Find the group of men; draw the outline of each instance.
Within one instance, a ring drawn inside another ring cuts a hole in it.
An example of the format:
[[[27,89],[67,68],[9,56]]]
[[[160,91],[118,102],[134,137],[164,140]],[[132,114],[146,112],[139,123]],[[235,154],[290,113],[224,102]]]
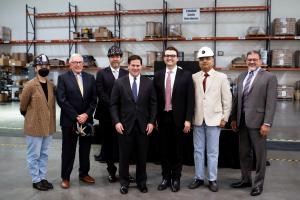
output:
[[[78,135],[78,127],[93,122],[93,113],[96,108],[95,118],[99,120],[103,136],[103,143],[104,159],[107,164],[108,178],[109,182],[115,182],[117,169],[115,165],[115,154],[119,155],[119,170],[120,192],[124,194],[128,193],[129,184],[135,180],[129,173],[129,167],[134,147],[136,156],[136,181],[138,189],[143,193],[148,192],[146,166],[149,135],[157,128],[159,136],[162,172],[162,181],[158,186],[157,190],[164,190],[169,187],[174,192],[179,191],[183,156],[183,134],[193,134],[195,170],[195,177],[188,188],[194,189],[204,184],[206,176],[205,169],[205,156],[207,156],[208,184],[209,189],[214,192],[218,191],[217,173],[219,149],[219,138],[221,130],[232,116],[232,127],[235,131],[239,129],[240,143],[240,155],[242,174],[241,181],[232,184],[233,188],[252,187],[251,196],[262,194],[265,171],[266,155],[266,137],[272,125],[276,104],[276,92],[277,80],[275,76],[261,68],[262,61],[259,52],[255,51],[248,52],[246,62],[249,69],[238,77],[237,90],[233,103],[229,83],[226,75],[214,70],[214,53],[209,47],[203,47],[198,51],[199,64],[201,71],[194,74],[177,66],[178,56],[178,50],[173,47],[167,47],[163,54],[163,58],[166,68],[155,73],[153,81],[141,75],[143,62],[140,56],[134,54],[128,58],[128,71],[121,68],[122,52],[119,47],[113,46],[108,51],[109,66],[101,70],[97,73],[96,79],[91,75],[83,71],[83,60],[80,54],[73,54],[70,59],[70,71],[59,76],[57,88],[57,101],[61,109],[60,124],[62,128],[62,149],[61,188],[70,188],[70,176],[74,163],[77,141],[79,137],[79,177],[81,181],[92,184],[96,181],[88,174],[90,167],[89,155],[91,144],[91,137]],[[251,177],[253,151],[256,157],[256,175],[253,184]]]

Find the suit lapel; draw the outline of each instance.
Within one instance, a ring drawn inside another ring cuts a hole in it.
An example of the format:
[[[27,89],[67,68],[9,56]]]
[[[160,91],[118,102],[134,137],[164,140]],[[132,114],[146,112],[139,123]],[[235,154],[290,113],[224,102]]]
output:
[[[257,85],[257,82],[262,78],[259,78],[263,75],[264,71],[263,69],[259,69],[259,71],[258,71],[256,76],[252,83],[251,87],[249,91],[249,95],[251,93],[252,89],[255,85],[256,83]]]
[[[238,94],[241,94],[238,96],[242,97],[243,89],[243,83],[247,74],[247,72],[244,72],[242,76],[241,81],[239,81],[238,85],[239,83],[238,88]]]
[[[210,89],[211,85],[213,85],[215,77],[215,71],[212,71],[211,75],[207,77],[206,84],[206,92]],[[203,82],[202,84],[202,91],[203,89]],[[203,78],[202,80],[204,80]]]
[[[53,89],[50,84],[48,79],[47,80],[48,97],[48,101],[47,104],[50,109],[50,104],[51,104],[53,97],[54,99],[53,92],[52,93]]]
[[[160,82],[160,86],[161,84],[163,94],[162,94],[165,100],[165,79],[166,69],[165,69],[161,71],[160,80],[159,79]]]
[[[173,98],[173,94],[177,93],[176,92],[176,90],[180,82],[181,74],[183,73],[182,69],[181,69],[177,67],[177,71],[175,75],[174,86],[173,84],[172,95],[172,100]]]
[[[203,86],[204,74],[202,70],[200,74],[199,73],[199,78],[196,78],[197,82],[198,82],[201,93],[204,94]]]
[[[76,78],[73,72],[71,71],[69,71],[70,80],[71,80],[77,89],[78,94],[82,97],[79,87],[78,83],[77,82]],[[83,89],[85,90],[85,83],[84,85],[85,82],[83,78],[84,77],[82,72]],[[84,93],[85,95],[85,92]]]
[[[137,102],[138,102],[140,98],[140,94],[144,94],[145,87],[144,86],[144,81],[145,79],[143,78],[147,78],[140,75],[140,83],[138,93]]]
[[[129,80],[129,76],[128,76],[123,80],[125,81],[124,85],[126,90],[128,94],[131,98],[134,103],[134,98],[132,92],[130,82]]]

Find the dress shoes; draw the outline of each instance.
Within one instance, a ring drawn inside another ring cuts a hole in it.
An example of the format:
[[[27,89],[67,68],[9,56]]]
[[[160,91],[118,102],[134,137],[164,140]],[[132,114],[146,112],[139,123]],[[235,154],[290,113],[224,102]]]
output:
[[[114,174],[109,174],[108,177],[107,177],[109,182],[112,183],[116,182],[117,180],[116,175]]]
[[[127,194],[128,192],[128,186],[124,186],[124,185],[120,187],[120,193],[123,194]]]
[[[234,188],[242,188],[251,187],[252,186],[251,182],[246,182],[242,180],[231,184],[231,187]]]
[[[68,180],[62,180],[61,185],[62,188],[64,189],[68,189],[70,186],[70,181]]]
[[[180,189],[180,181],[178,180],[172,180],[171,183],[171,188],[172,192],[178,192]]]
[[[189,184],[188,188],[191,189],[195,189],[202,185],[204,185],[204,180],[199,179],[195,179],[192,181],[193,182]]]
[[[146,185],[147,184],[141,184],[137,186],[140,191],[140,192],[145,193],[149,192],[148,191],[148,189]]]
[[[92,177],[88,175],[84,176],[79,178],[79,179],[84,182],[90,184],[94,184],[95,183],[95,179]]]
[[[45,179],[40,181],[42,182],[42,183],[44,187],[46,187],[48,189],[53,189],[54,188],[52,183],[49,182]]]
[[[42,182],[40,181],[41,182],[33,183],[33,188],[34,188],[41,191],[47,191],[48,189],[48,188],[44,186]]]
[[[218,185],[217,181],[209,181],[209,186],[208,186],[210,191],[215,192],[219,191],[218,190]]]
[[[128,179],[129,183],[135,183],[136,181],[136,180],[133,176],[129,175]]]
[[[164,190],[168,187],[170,186],[170,181],[166,179],[163,179],[161,183],[159,184],[157,189],[160,191]]]
[[[261,186],[257,186],[253,188],[250,194],[252,196],[257,196],[261,194],[263,190],[263,187]]]

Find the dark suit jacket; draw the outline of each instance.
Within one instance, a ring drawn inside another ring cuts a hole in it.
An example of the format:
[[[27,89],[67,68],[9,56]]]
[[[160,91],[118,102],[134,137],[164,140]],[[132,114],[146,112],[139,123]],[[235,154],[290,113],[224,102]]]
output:
[[[277,80],[276,76],[262,69],[260,69],[255,78],[252,84],[249,92],[244,110],[245,110],[245,122],[247,127],[252,128],[260,128],[263,123],[266,123],[272,125],[273,120],[276,108],[277,94]],[[239,125],[241,120],[242,104],[243,86],[243,82],[248,72],[247,71],[243,73],[238,77],[237,88],[237,94],[235,94],[232,110],[232,120],[237,121],[237,125]]]
[[[172,94],[172,107],[173,115],[175,123],[178,128],[184,128],[184,122],[187,121],[192,122],[193,117],[195,100],[194,87],[191,73],[178,67],[176,74]],[[158,100],[158,105],[157,120],[159,125],[161,120],[161,116],[163,116],[165,105],[165,77],[166,69],[159,71],[155,73],[154,78],[154,84]]]
[[[133,127],[136,120],[137,120],[141,133],[146,133],[146,128],[148,123],[155,124],[157,109],[157,105],[156,96],[152,81],[146,77],[141,76],[139,89],[138,98],[137,102],[135,102],[133,97],[128,74],[127,75],[115,81],[112,92],[111,97],[111,113],[112,121],[114,125],[119,122],[121,122],[124,128],[124,134],[129,134]]]
[[[84,96],[82,97],[76,78],[71,70],[61,75],[58,77],[57,92],[57,102],[61,109],[60,125],[68,127],[73,126],[77,122],[76,117],[81,114],[87,113],[89,117],[86,122],[93,123],[93,114],[96,106],[97,100],[95,82],[94,76],[85,72],[82,72],[82,78],[83,84]]]
[[[95,114],[95,119],[97,119],[102,123],[111,123],[110,110],[110,99],[111,93],[115,80],[110,67],[107,67],[97,72],[96,81],[96,87],[98,99],[98,102]],[[128,71],[121,68],[120,67],[119,74],[119,78],[120,78],[128,74]]]

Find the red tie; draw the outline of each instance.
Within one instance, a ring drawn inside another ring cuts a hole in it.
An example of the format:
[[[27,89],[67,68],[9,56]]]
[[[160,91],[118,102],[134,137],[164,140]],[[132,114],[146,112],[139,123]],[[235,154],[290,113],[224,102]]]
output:
[[[172,71],[169,71],[168,73],[167,71],[168,75],[166,81],[165,97],[165,111],[170,111],[171,109],[171,75]]]
[[[207,78],[209,75],[206,71],[204,75],[205,77],[203,81],[203,89],[205,93],[206,90],[206,82]]]

